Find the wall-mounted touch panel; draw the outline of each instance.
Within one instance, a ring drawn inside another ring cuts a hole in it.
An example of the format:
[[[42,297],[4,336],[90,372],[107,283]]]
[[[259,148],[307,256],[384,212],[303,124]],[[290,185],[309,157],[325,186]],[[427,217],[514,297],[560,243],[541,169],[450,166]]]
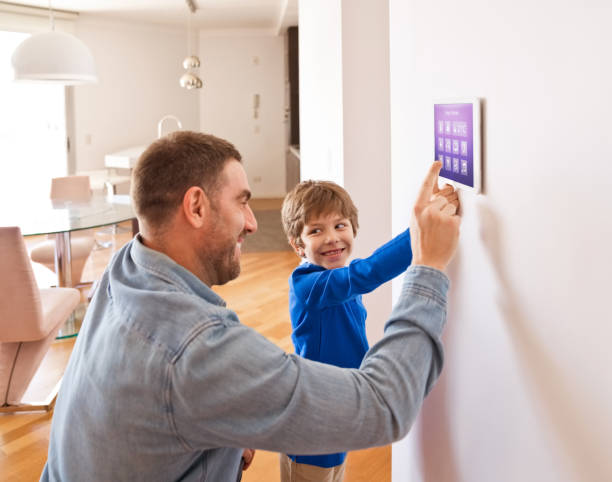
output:
[[[480,99],[456,99],[455,100],[441,101],[434,103],[434,124],[435,158],[442,162],[440,177],[457,187],[477,193],[481,192],[481,130]]]

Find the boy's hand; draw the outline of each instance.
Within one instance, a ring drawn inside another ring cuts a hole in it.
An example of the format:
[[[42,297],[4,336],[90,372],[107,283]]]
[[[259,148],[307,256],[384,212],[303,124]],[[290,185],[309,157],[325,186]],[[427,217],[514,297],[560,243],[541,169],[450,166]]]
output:
[[[242,457],[244,460],[243,468],[242,469],[243,471],[248,469],[252,462],[255,455],[255,449],[244,449]]]
[[[416,200],[412,215],[410,226],[413,257],[413,265],[426,265],[443,271],[451,259],[456,249],[459,235],[460,217],[456,214],[459,202],[457,195],[449,185],[441,190],[437,188],[438,175],[442,165],[440,161],[434,161],[424,181]]]
[[[433,196],[440,195],[445,197],[449,203],[453,204],[457,209],[457,213],[459,209],[459,205],[458,194],[452,185],[447,184],[441,189],[438,188],[438,185],[436,181],[433,189],[434,193]]]

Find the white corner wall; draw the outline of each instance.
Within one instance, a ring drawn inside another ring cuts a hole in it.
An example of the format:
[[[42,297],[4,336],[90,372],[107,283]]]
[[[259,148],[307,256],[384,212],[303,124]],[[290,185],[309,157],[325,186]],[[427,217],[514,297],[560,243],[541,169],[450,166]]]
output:
[[[283,36],[241,35],[222,36],[200,32],[199,52],[202,65],[200,69],[204,84],[199,101],[201,130],[224,138],[233,143],[242,155],[244,165],[254,197],[282,197],[286,194],[285,165],[288,142],[286,130],[285,107],[285,51]],[[255,110],[255,95],[259,95],[259,108]]]
[[[344,0],[342,10],[342,56],[343,78],[344,186],[351,195],[359,210],[360,228],[353,253],[355,257],[366,257],[391,238],[391,178],[390,133],[389,38],[389,13],[388,0]],[[392,294],[391,283],[387,283],[364,297],[364,303],[369,312],[366,325],[369,343],[377,342],[383,336],[384,324],[390,314]]]
[[[476,96],[484,97],[484,195],[461,194],[463,218],[459,252],[447,272],[452,279],[445,336],[446,360],[442,378],[426,400],[420,419],[406,439],[393,447],[393,481],[469,482],[492,481],[584,482],[612,480],[612,429],[611,318],[609,305],[612,226],[610,193],[612,137],[610,131],[612,68],[608,61],[612,35],[609,25],[612,9],[608,2],[531,2],[493,3],[480,0],[426,2],[390,0],[392,168],[393,172],[393,231],[398,231],[406,224],[418,184],[433,157],[433,98]]]
[[[342,0],[310,0],[298,2],[299,30],[300,126],[301,180],[322,179],[344,185],[343,130],[343,108],[342,97],[343,93],[342,58]]]
[[[354,246],[353,257],[366,257],[391,238],[390,124],[389,85],[388,1],[354,0],[319,0],[299,3],[300,33],[300,118],[301,178],[331,180],[345,187],[359,210],[359,230]],[[369,341],[373,343],[382,336],[384,324],[391,311],[391,287],[389,283],[364,296],[364,303],[368,311],[366,327]]]
[[[103,169],[105,155],[125,148],[148,144],[157,138],[157,124],[160,118],[167,114],[175,114],[181,121],[184,129],[199,130],[199,94],[197,90],[189,91],[180,87],[179,79],[183,72],[182,61],[186,55],[187,43],[186,30],[162,26],[105,20],[84,14],[76,21],[76,34],[91,50],[95,60],[99,80],[97,84],[74,87],[74,138],[72,143],[77,170]],[[168,121],[165,125],[164,134],[177,127]]]

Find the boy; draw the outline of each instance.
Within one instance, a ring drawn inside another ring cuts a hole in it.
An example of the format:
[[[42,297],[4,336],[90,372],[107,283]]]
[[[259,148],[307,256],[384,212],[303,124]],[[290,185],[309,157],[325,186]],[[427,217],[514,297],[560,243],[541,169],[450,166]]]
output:
[[[282,208],[283,227],[292,247],[305,262],[296,268],[290,277],[289,303],[292,328],[292,339],[296,354],[309,359],[346,368],[358,368],[369,347],[365,331],[366,310],[360,296],[371,291],[405,271],[412,261],[412,255],[409,230],[405,231],[378,249],[368,258],[355,260],[346,266],[358,227],[357,210],[346,190],[332,182],[320,181],[304,181],[297,185],[285,198]],[[343,481],[345,453],[309,456],[281,454],[281,481]],[[439,193],[455,200],[457,195],[450,186]]]

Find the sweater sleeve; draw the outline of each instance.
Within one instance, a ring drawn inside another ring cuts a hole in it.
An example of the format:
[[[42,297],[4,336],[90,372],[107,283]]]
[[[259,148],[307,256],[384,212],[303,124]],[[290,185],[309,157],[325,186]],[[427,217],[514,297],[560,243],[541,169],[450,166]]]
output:
[[[400,439],[406,435],[425,398],[442,370],[443,354],[440,337],[445,323],[448,280],[443,273],[428,267],[416,266],[408,269],[400,298],[385,328],[385,336],[367,352],[360,369],[345,369],[287,354],[260,335],[238,322],[210,324],[193,339],[172,365],[168,413],[173,419],[173,427],[185,446],[194,448],[247,447],[287,453],[326,454],[387,444]]]
[[[297,269],[292,276],[292,282],[295,295],[309,308],[322,309],[343,303],[355,297],[372,291],[382,284],[392,279],[405,271],[412,261],[412,255],[409,230],[408,229],[376,250],[373,254],[366,258],[353,260],[347,267],[309,271]]]

